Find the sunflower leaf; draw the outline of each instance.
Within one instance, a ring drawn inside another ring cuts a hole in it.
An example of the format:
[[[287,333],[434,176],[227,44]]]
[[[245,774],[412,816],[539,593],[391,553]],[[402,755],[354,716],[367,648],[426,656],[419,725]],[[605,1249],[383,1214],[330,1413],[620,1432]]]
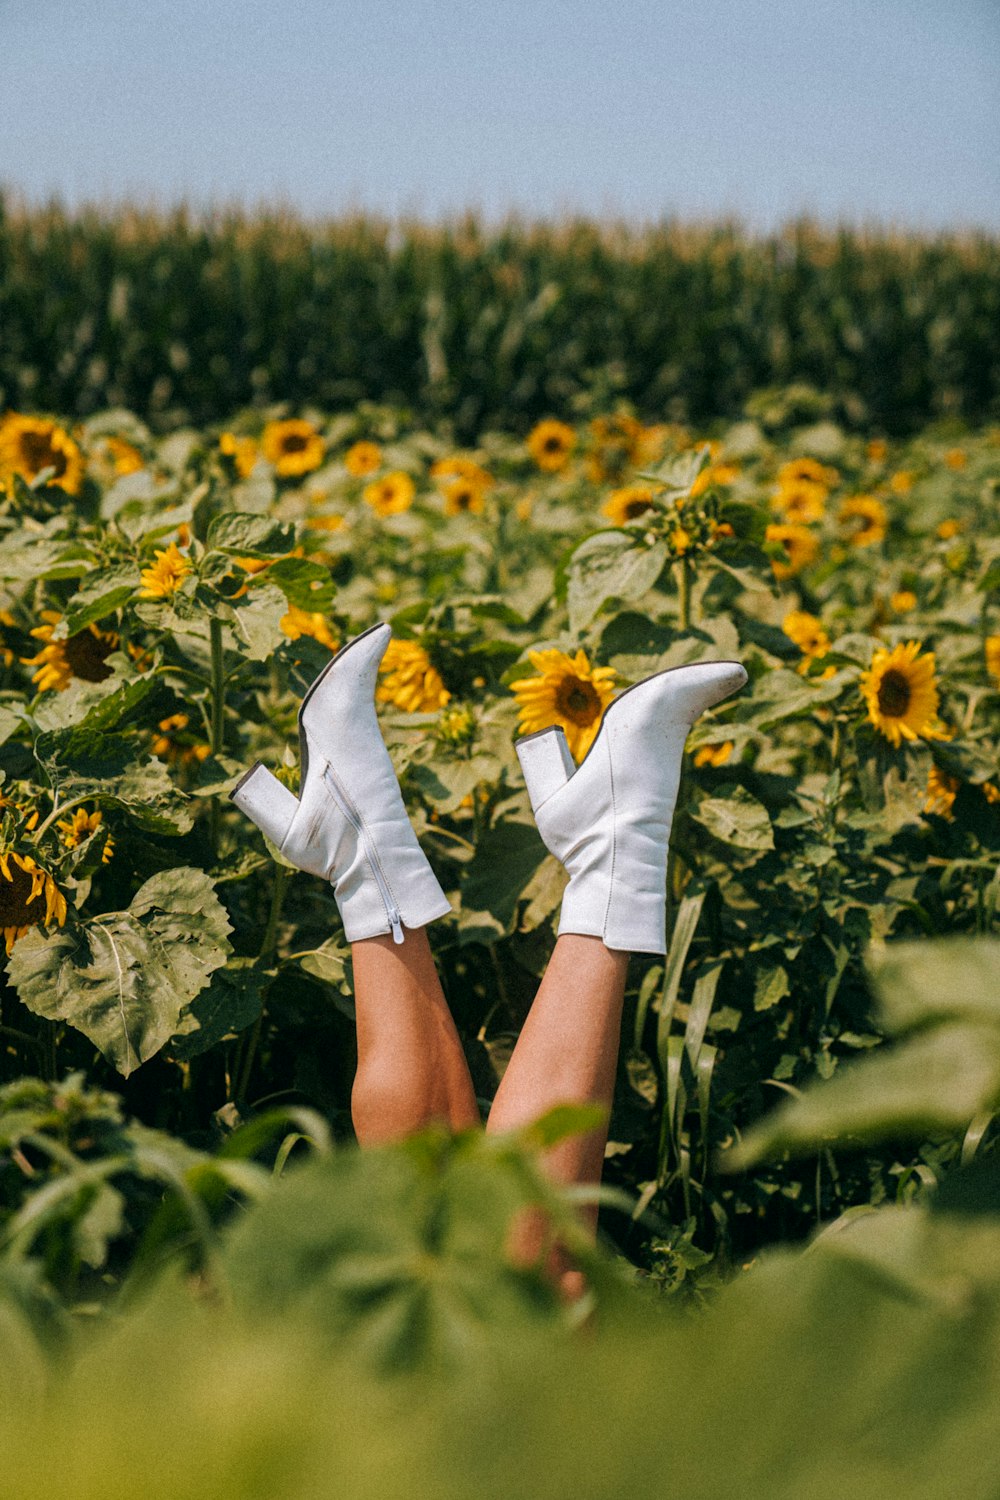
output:
[[[186,1061],[207,1051],[227,1036],[241,1032],[261,1015],[264,991],[274,974],[253,959],[235,958],[214,973],[209,982],[182,1011],[176,1031],[170,1041],[170,1056],[179,1061]]]
[[[83,630],[91,623],[105,618],[127,602],[138,590],[140,580],[137,565],[125,564],[90,573],[67,605],[65,620],[67,635],[73,635]]]
[[[311,612],[327,612],[333,603],[334,590],[329,568],[303,558],[282,558],[270,566],[267,573],[268,579],[280,588],[289,604]]]
[[[569,564],[567,598],[571,630],[577,632],[586,628],[609,599],[617,598],[629,603],[636,603],[652,588],[663,569],[668,554],[664,543],[658,542],[651,546],[637,545],[635,535],[620,531],[605,531],[586,538],[575,550]]]
[[[281,556],[288,553],[295,544],[294,527],[268,516],[231,512],[214,517],[209,527],[206,542],[207,548],[232,554],[265,557]]]
[[[176,1031],[182,1010],[201,992],[231,951],[227,936],[232,928],[209,877],[198,869],[183,867],[156,874],[139,889],[128,910],[103,914],[45,934],[35,927],[14,946],[8,972],[22,1002],[38,1016],[67,1023],[87,1036],[125,1077],[160,1050]]]

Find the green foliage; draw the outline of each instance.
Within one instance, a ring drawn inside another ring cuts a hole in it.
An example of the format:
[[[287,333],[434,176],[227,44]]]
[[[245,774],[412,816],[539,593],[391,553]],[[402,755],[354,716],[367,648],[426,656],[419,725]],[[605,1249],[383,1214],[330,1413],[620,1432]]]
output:
[[[736,657],[748,666],[749,688],[694,726],[682,775],[668,872],[668,955],[636,957],[628,976],[623,1054],[611,1128],[602,1229],[635,1266],[695,1299],[773,1240],[801,1241],[820,1223],[864,1205],[918,1197],[996,1140],[992,1017],[986,1005],[902,1024],[910,979],[876,973],[888,1009],[873,1008],[866,952],[885,965],[932,937],[983,938],[996,928],[998,680],[988,652],[998,628],[995,436],[942,425],[901,444],[866,440],[824,420],[799,390],[709,434],[643,425],[621,406],[576,427],[564,467],[544,472],[521,440],[484,431],[474,453],[456,453],[447,427],[417,428],[396,410],[366,406],[311,417],[319,451],[307,473],[287,476],[261,455],[263,418],[244,412],[224,445],[215,427],[155,437],[135,416],[105,412],[81,426],[79,493],[16,475],[1,503],[0,847],[36,867],[52,909],[5,931],[12,950],[0,1001],[0,1077],[57,1080],[80,1070],[145,1123],[203,1153],[222,1129],[250,1129],[272,1101],[313,1111],[348,1140],[355,1055],[352,966],[330,889],[286,865],[227,800],[236,779],[259,758],[295,788],[298,704],[338,643],[388,616],[397,639],[420,649],[444,686],[415,701],[380,677],[380,721],[414,826],[454,909],[428,934],[484,1102],[488,1102],[551,950],[565,878],[537,836],[513,747],[522,717],[511,685],[533,675],[532,654],[547,648],[614,671],[617,688],[688,661]],[[896,749],[872,722],[860,687],[875,654],[912,640],[933,654],[939,718]],[[789,466],[809,484],[811,558],[773,568],[766,531],[786,514]],[[789,1093],[815,1114],[786,1152],[763,1147],[735,1173],[721,1163]],[[408,473],[416,496],[403,513],[378,516],[346,459],[359,439],[378,444],[378,474]],[[449,515],[439,462],[461,460],[486,474],[478,509]],[[856,543],[848,503],[860,494],[878,502],[883,534]],[[116,1226],[117,1199],[94,1188],[93,1236]],[[805,610],[820,633],[810,654],[782,626]],[[916,963],[913,994],[950,993],[935,968]],[[885,1070],[883,1106],[873,1114],[863,1069]],[[634,517],[613,520],[622,495],[640,486],[647,499]],[[133,472],[117,475],[104,443],[127,442]],[[117,1252],[126,1261],[142,1238],[126,1212]],[[249,475],[228,450],[238,439],[253,450]],[[685,1275],[670,1259],[683,1225]],[[171,545],[177,573],[154,585]],[[16,875],[0,891],[15,911]]]
[[[554,410],[565,416],[622,398],[644,413],[700,422],[748,411],[767,430],[810,423],[821,435],[831,416],[898,434],[947,413],[976,423],[998,414],[998,387],[990,335],[998,320],[998,242],[985,234],[927,236],[823,231],[805,221],[763,238],[730,225],[633,229],[584,222],[490,229],[472,218],[434,230],[417,224],[404,230],[360,218],[313,226],[282,216],[119,214],[19,209],[0,200],[0,322],[5,332],[0,368],[0,403],[88,414],[123,405],[155,422],[209,421],[247,405],[282,401],[342,407],[363,399],[405,405],[427,420],[450,416],[463,442],[490,426],[519,429]]]

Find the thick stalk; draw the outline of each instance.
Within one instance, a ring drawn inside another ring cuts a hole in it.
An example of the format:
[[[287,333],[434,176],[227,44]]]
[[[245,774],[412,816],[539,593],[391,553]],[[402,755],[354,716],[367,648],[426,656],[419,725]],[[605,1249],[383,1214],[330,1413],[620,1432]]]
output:
[[[686,631],[690,629],[691,621],[691,581],[690,566],[687,559],[682,557],[677,564],[678,596],[678,617],[681,630]]]
[[[256,1053],[262,1032],[264,1015],[263,1006],[261,1013],[253,1024],[244,1044],[242,1038],[233,1070],[231,1085],[231,1097],[236,1100],[244,1099],[249,1084]],[[269,913],[258,959],[263,964],[268,964],[274,956],[277,944],[277,935],[289,872],[284,866],[276,866]]]
[[[213,757],[219,756],[223,750],[224,728],[224,664],[221,621],[214,617],[210,621],[211,678],[211,748]],[[213,858],[218,860],[221,817],[221,806],[217,795],[210,800],[210,833]]]

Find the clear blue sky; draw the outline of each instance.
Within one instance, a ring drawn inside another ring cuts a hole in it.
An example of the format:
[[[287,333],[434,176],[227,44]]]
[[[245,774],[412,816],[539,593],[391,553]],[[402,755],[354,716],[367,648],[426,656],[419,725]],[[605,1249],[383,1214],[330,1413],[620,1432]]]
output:
[[[432,218],[473,206],[495,218],[511,208],[536,217],[578,211],[650,220],[735,214],[763,229],[805,211],[827,221],[1000,228],[1000,2],[994,0],[502,0],[0,0],[0,182],[36,200],[54,191],[72,202],[133,197],[165,204],[182,197],[199,204],[282,200],[312,215],[362,207],[393,215],[412,210]]]

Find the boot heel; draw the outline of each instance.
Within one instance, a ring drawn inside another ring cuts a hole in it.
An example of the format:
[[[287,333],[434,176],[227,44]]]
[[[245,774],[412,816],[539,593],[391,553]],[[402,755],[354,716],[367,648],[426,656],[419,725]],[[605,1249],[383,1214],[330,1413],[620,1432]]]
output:
[[[561,726],[554,726],[516,741],[515,746],[533,812],[537,810],[572,777],[577,769]]]
[[[299,805],[298,799],[259,761],[245,775],[230,794],[230,798],[261,830],[270,841],[280,847],[287,834]]]

